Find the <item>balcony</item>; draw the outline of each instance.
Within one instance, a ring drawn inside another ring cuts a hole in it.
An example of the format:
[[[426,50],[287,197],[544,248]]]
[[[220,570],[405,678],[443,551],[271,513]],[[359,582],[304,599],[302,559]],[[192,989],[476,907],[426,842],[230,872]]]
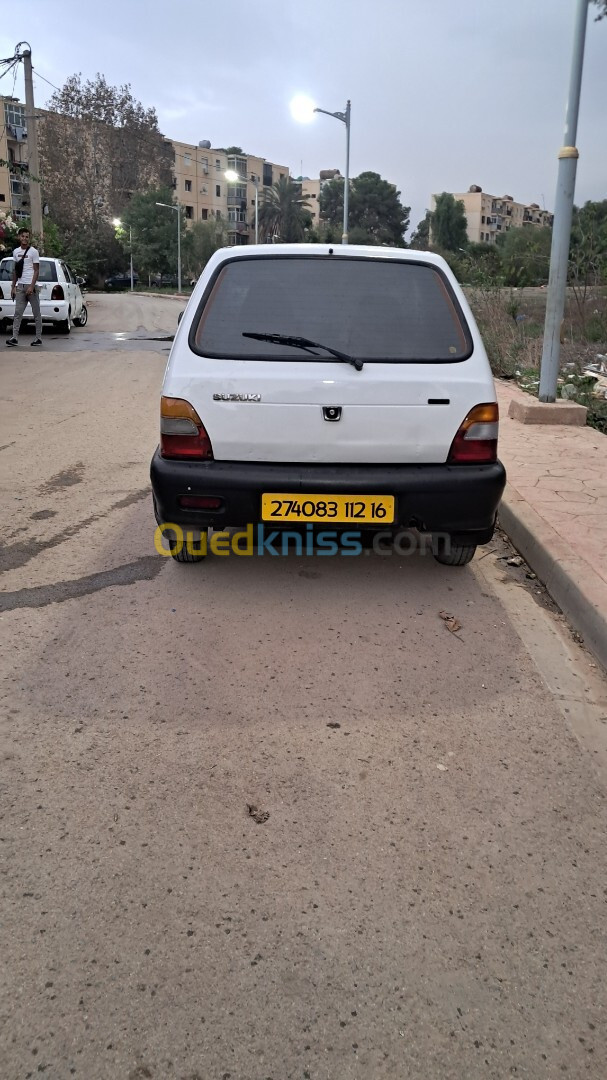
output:
[[[248,233],[249,229],[249,224],[245,221],[236,221],[228,220],[228,232],[233,233]]]
[[[246,192],[244,196],[240,195],[228,194],[227,199],[227,203],[228,207],[235,207],[239,209],[243,209],[246,205]]]

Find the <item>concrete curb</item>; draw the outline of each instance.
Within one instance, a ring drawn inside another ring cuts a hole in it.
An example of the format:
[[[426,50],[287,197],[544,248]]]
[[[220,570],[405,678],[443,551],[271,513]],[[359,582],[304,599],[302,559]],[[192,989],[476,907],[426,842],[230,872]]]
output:
[[[607,584],[586,561],[580,558],[556,532],[519,494],[512,486],[508,485],[499,509],[499,522],[515,547],[546,587],[550,595],[580,634],[601,665],[607,670]]]

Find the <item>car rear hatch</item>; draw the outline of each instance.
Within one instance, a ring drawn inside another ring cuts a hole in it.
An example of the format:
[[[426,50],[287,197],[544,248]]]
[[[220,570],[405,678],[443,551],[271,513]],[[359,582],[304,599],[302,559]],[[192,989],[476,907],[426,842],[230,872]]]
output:
[[[478,335],[444,272],[434,264],[351,253],[345,254],[268,255],[236,258],[224,263],[207,288],[193,319],[181,327],[174,344],[163,394],[186,399],[195,408],[210,437],[215,460],[309,463],[436,463],[446,461],[454,437],[468,412],[479,403],[496,400],[490,372]],[[334,349],[350,359],[333,357],[325,348],[254,339],[247,334],[296,336]]]
[[[58,282],[57,268],[54,260],[41,258],[37,283],[38,293],[41,300],[53,300],[53,290]],[[13,258],[5,258],[0,265],[0,285],[6,299],[9,295],[14,264]]]

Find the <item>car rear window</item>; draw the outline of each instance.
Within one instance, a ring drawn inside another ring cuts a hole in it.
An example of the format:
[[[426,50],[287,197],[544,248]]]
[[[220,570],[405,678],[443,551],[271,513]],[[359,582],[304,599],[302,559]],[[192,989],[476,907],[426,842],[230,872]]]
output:
[[[239,257],[224,265],[206,295],[189,337],[192,348],[203,356],[242,359],[299,360],[312,359],[310,354],[291,346],[243,338],[243,333],[270,333],[305,337],[370,362],[457,362],[469,357],[473,347],[466,321],[445,277],[433,265],[406,261],[336,255],[299,257]]]
[[[51,260],[40,259],[40,264],[38,282],[55,282],[58,280],[57,275],[56,264]],[[3,260],[0,269],[0,280],[11,280],[13,271],[14,262],[12,258]]]

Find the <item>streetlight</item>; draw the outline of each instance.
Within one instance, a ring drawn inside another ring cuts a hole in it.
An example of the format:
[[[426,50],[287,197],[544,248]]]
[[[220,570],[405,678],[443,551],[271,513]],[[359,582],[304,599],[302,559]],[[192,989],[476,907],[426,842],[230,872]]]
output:
[[[577,0],[574,28],[573,52],[567,103],[563,144],[558,154],[558,171],[545,321],[543,349],[540,367],[539,400],[543,402],[555,402],[556,398],[560,363],[560,334],[565,305],[571,228],[577,161],[579,154],[575,144],[576,140],[588,9],[588,0]]]
[[[291,101],[291,112],[294,119],[299,122],[306,123],[311,121],[315,113],[322,113],[337,119],[345,124],[346,130],[346,168],[344,184],[344,212],[342,244],[348,244],[349,182],[350,134],[351,103],[348,99],[344,112],[331,112],[314,106],[313,102],[302,95],[298,95]]]
[[[133,261],[132,238],[132,229],[129,224],[129,236],[130,258],[130,288],[132,293],[134,287]],[[117,229],[122,229],[123,224],[120,218],[114,218],[112,223]]]
[[[259,180],[251,175],[251,181],[254,185],[255,189],[255,243],[258,244],[258,186]],[[223,174],[229,183],[236,183],[240,182],[245,184],[248,182],[246,177],[242,177],[237,174],[235,170],[228,170]]]
[[[177,291],[181,294],[182,288],[181,257],[181,245],[180,226],[181,222],[180,213],[180,205],[166,204],[157,201],[155,205],[166,208],[177,212],[177,249],[178,271]]]

